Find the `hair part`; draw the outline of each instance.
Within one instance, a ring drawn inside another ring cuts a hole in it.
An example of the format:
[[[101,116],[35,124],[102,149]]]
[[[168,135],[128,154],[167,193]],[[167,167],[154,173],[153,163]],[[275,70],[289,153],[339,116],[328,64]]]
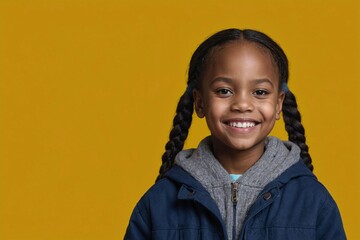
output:
[[[165,151],[162,157],[162,164],[156,181],[162,178],[165,174],[174,164],[176,155],[182,150],[190,128],[192,120],[192,116],[194,111],[194,99],[192,93],[193,89],[199,89],[201,76],[206,66],[207,61],[210,59],[214,52],[219,50],[227,44],[236,41],[246,41],[258,44],[262,48],[267,49],[275,63],[279,74],[279,90],[282,89],[283,84],[287,84],[289,76],[288,65],[288,60],[284,52],[278,44],[265,34],[255,30],[245,29],[246,30],[232,29],[227,29],[216,33],[208,38],[202,43],[198,47],[193,54],[190,61],[187,84],[187,89],[180,98],[176,110],[176,114],[173,120],[173,127],[169,135],[169,140],[165,146]],[[295,95],[289,90],[285,92],[285,97],[283,105],[283,117],[285,124],[285,128],[288,134],[289,141],[293,142],[299,146],[301,150],[301,158],[310,170],[313,170],[312,161],[308,151],[308,147],[306,143],[305,132],[303,125],[301,123],[301,116],[298,110]]]

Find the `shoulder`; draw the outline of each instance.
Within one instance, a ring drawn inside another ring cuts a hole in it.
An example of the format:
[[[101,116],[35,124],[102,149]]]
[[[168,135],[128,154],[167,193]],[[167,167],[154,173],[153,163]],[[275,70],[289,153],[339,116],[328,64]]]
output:
[[[146,191],[141,200],[145,199],[149,199],[153,200],[166,197],[167,198],[171,197],[176,197],[180,188],[184,185],[190,186],[195,186],[199,187],[199,182],[192,177],[184,170],[180,167],[175,165],[172,169],[170,169],[168,173],[166,173],[165,177],[161,179],[151,186],[147,192]]]
[[[171,229],[175,230],[179,228],[199,229],[202,224],[207,223],[206,226],[212,226],[212,221],[215,221],[214,218],[220,219],[220,213],[207,191],[194,179],[183,170],[180,168],[174,168],[174,171],[169,172],[166,177],[160,180],[147,191],[136,205],[133,216],[138,216],[136,222],[142,221],[147,223],[146,225],[151,227],[153,231],[161,229]],[[209,211],[213,213],[212,218],[208,219]],[[166,239],[174,239],[170,237]]]
[[[160,180],[153,185],[149,189],[141,198],[136,205],[131,216],[126,234],[125,239],[150,239],[153,235],[155,230],[160,230],[156,233],[161,235],[158,239],[171,239],[171,237],[167,238],[167,233],[171,232],[162,230],[167,229],[175,229],[179,222],[178,219],[179,217],[177,213],[178,209],[184,204],[179,203],[178,198],[178,193],[182,186],[181,184],[166,177]],[[188,211],[188,208],[184,209]]]
[[[177,193],[179,189],[179,184],[170,180],[166,178],[163,178],[150,187],[143,195],[140,199],[137,205],[137,207],[141,209],[147,208],[151,208],[162,207],[160,206],[164,204],[164,202],[168,202],[169,200],[176,199]]]
[[[272,207],[276,214],[276,219],[282,224],[287,225],[289,224],[298,225],[302,227],[315,229],[322,224],[331,224],[336,222],[341,223],[341,217],[334,199],[324,185],[308,170],[304,164],[298,162],[297,166],[293,166],[278,179],[277,186],[279,193]],[[328,221],[328,219],[331,214],[333,221]]]
[[[314,176],[308,175],[304,175],[293,179],[284,185],[281,198],[287,201],[282,201],[289,203],[287,209],[293,213],[295,213],[293,219],[296,219],[302,222],[302,227],[305,227],[315,229],[316,239],[346,239],[340,212],[335,201],[325,186]]]
[[[328,190],[319,180],[314,177],[306,176],[301,176],[291,180],[280,189],[282,199],[287,202],[287,206],[291,209],[298,210],[299,212],[308,213],[305,215],[312,216],[313,214],[313,219],[319,219],[324,214],[332,209],[337,209],[336,203]]]
[[[305,220],[305,226],[315,226],[318,219],[322,214],[330,209],[337,209],[336,204],[329,192],[323,184],[319,182],[315,175],[309,170],[307,168],[304,163],[298,162],[292,166],[267,186],[264,188],[264,192],[273,192],[274,200],[271,208],[273,213],[276,213],[279,219],[288,219],[288,213],[299,213],[297,214],[292,214],[291,217],[296,223]]]
[[[165,209],[172,210],[175,203],[176,204],[180,204],[176,202],[183,197],[180,195],[185,191],[191,191],[191,189],[201,189],[203,192],[203,188],[200,183],[193,178],[185,171],[181,168],[175,165],[165,176],[148,189],[138,202],[137,207],[141,212],[145,212],[154,211]]]
[[[295,193],[301,193],[301,195],[296,194],[294,195],[299,197],[303,195],[307,197],[315,197],[324,200],[332,197],[326,188],[311,171],[307,168],[303,162],[298,162],[291,167],[287,170],[279,177],[279,181],[283,183],[280,187],[287,191]]]
[[[313,207],[317,207],[321,208],[325,204],[335,204],[333,199],[329,192],[326,188],[308,168],[302,162],[298,162],[291,167],[287,170],[274,181],[278,186],[281,193],[281,197],[293,201],[307,203]]]
[[[253,211],[261,208],[261,206],[269,206],[263,209],[262,214],[259,214],[254,218],[253,227],[260,228],[270,228],[274,235],[284,236],[280,234],[293,234],[295,239],[343,239],[344,234],[341,217],[336,204],[329,192],[325,187],[306,167],[303,163],[299,162],[291,167],[266,187],[264,189],[263,194],[268,193],[271,197],[258,198],[257,204]]]

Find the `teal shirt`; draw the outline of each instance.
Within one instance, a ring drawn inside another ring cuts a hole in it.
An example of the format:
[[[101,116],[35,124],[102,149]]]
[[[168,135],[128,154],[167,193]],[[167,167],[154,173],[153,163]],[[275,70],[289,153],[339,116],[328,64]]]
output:
[[[242,175],[243,174],[229,174],[230,177],[233,182],[237,181]]]

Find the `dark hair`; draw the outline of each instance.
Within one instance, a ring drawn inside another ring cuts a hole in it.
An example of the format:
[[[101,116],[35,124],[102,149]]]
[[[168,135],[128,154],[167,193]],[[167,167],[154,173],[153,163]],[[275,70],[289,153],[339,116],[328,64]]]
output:
[[[174,164],[175,157],[183,148],[191,124],[194,105],[192,90],[199,87],[200,79],[202,73],[207,59],[214,49],[230,42],[242,40],[256,43],[265,48],[269,51],[278,68],[279,76],[280,77],[279,88],[288,82],[289,73],[288,68],[288,61],[286,55],[279,45],[266,35],[258,31],[247,29],[243,30],[235,29],[225,29],[211,36],[202,43],[196,50],[191,59],[188,74],[187,89],[181,97],[177,106],[176,113],[173,122],[173,128],[170,133],[169,140],[165,147],[165,152],[162,157],[162,163],[157,180],[161,179],[164,175]],[[306,143],[305,132],[304,128],[301,122],[301,115],[297,108],[296,98],[288,88],[285,92],[285,96],[282,109],[285,126],[290,141],[298,145],[301,150],[300,156],[310,170],[313,171],[312,161],[308,151],[308,147]]]

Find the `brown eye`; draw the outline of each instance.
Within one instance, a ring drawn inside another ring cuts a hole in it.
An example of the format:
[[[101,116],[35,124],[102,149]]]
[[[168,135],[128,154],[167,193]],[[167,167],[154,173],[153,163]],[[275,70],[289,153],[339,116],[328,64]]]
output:
[[[224,88],[216,90],[216,93],[221,96],[224,97],[232,95],[232,91],[231,90],[226,88]]]
[[[257,96],[264,96],[268,94],[269,93],[265,90],[256,90],[253,94]]]

